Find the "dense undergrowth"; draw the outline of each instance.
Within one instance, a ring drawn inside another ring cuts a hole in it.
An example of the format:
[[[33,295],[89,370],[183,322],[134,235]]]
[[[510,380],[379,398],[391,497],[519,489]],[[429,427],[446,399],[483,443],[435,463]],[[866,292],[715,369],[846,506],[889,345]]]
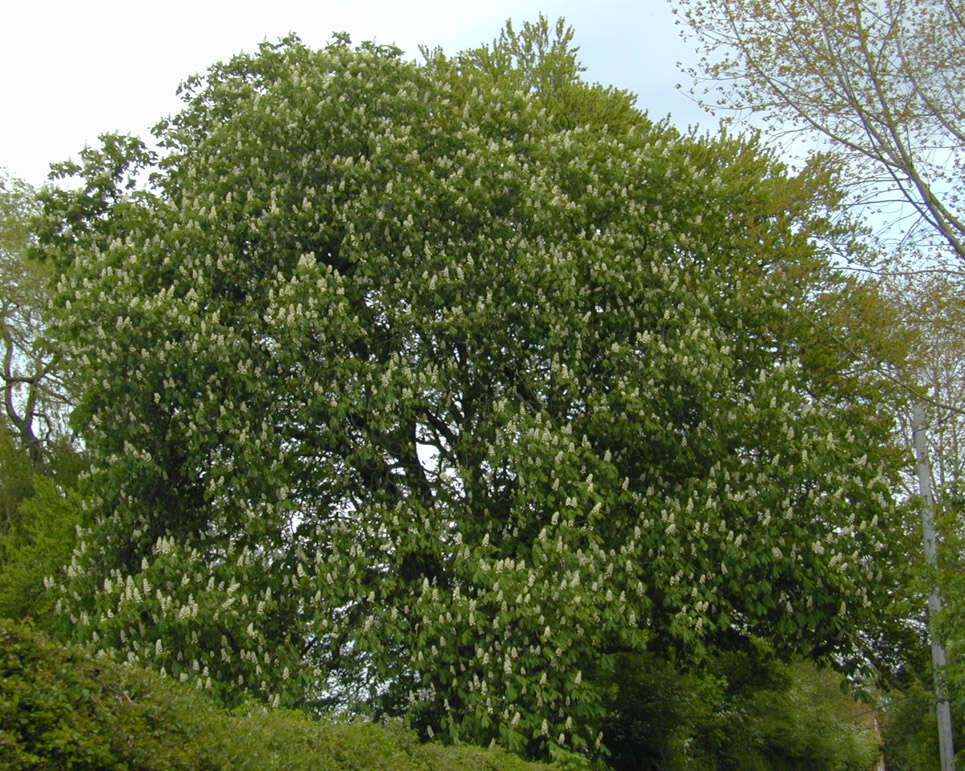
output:
[[[333,724],[311,718],[302,713],[252,704],[230,711],[217,708],[202,693],[139,668],[120,665],[79,648],[57,645],[28,627],[0,619],[0,768],[9,769],[306,769],[425,771],[436,769],[504,771],[549,768],[497,750],[420,743],[415,734],[399,724]]]

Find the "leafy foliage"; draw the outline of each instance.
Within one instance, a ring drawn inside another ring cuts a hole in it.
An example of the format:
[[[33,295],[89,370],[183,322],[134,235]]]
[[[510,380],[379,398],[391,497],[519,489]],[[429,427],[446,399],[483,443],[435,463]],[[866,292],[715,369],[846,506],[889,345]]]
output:
[[[50,268],[27,258],[33,243],[31,220],[40,208],[36,192],[24,182],[0,173],[0,293],[0,382],[4,443],[7,433],[36,471],[47,471],[70,448],[64,423],[69,400],[56,353],[50,346],[44,319],[45,285],[51,274]]]
[[[848,172],[844,178],[855,194],[847,201],[875,217],[892,215],[896,199],[906,204],[890,224],[898,251],[911,264],[926,259],[960,272],[965,261],[965,174],[965,114],[961,85],[965,80],[965,4],[960,0],[831,0],[822,4],[797,0],[680,0],[674,4],[692,34],[698,39],[702,56],[695,80],[707,79],[716,86],[699,94],[717,107],[735,108],[761,117],[782,133],[797,129],[826,144]]]
[[[18,509],[19,527],[0,535],[0,616],[14,618],[30,617],[43,628],[52,628],[55,624],[54,600],[44,587],[51,577],[69,562],[76,540],[77,527],[81,524],[81,499],[75,490],[63,488],[51,478],[35,476],[30,496],[20,503]]]
[[[304,714],[249,705],[232,712],[218,710],[204,695],[139,669],[117,665],[81,649],[54,645],[28,628],[0,620],[0,764],[9,769],[62,768],[91,769],[272,769],[293,768],[323,771],[390,768],[405,771],[457,770],[522,771],[549,767],[530,764],[497,751],[474,748],[445,748],[419,743],[415,735],[397,725],[341,725],[308,719]]]
[[[842,691],[842,676],[806,663],[783,664],[759,641],[746,649],[725,652],[691,672],[652,657],[624,657],[604,741],[611,750],[610,765],[617,771],[651,769],[776,769],[817,768],[868,769],[878,756],[878,743],[867,717],[870,711]]]
[[[686,138],[638,113],[625,93],[582,85],[564,32],[554,42],[544,21],[497,41],[492,50],[408,64],[396,50],[339,39],[317,52],[291,38],[216,66],[183,86],[184,110],[157,128],[164,155],[155,167],[141,144],[113,136],[88,154],[79,191],[48,196],[43,245],[63,272],[55,302],[81,396],[74,417],[95,460],[89,483],[91,519],[56,590],[65,633],[210,691],[229,706],[253,694],[277,704],[404,714],[427,736],[501,745],[534,756],[600,747],[613,652],[676,651],[697,657],[757,634],[784,654],[850,656],[856,627],[871,624],[887,603],[892,481],[897,467],[880,401],[892,396],[873,372],[839,378],[846,354],[816,343],[808,312],[846,286],[811,245],[827,228],[811,209],[822,179],[789,176],[751,140]],[[149,191],[130,192],[142,163],[154,170]]]

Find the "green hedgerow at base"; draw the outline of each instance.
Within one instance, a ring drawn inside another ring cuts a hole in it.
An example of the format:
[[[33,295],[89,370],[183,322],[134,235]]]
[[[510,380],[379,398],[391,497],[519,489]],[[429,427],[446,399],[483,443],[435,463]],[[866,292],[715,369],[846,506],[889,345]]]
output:
[[[65,768],[82,769],[225,769],[335,771],[391,768],[398,771],[520,771],[546,769],[501,752],[420,744],[415,734],[398,725],[338,724],[309,719],[304,713],[281,709],[273,710],[251,703],[233,711],[218,709],[205,695],[138,668],[114,664],[79,648],[57,646],[27,627],[0,620],[0,765],[7,769]]]

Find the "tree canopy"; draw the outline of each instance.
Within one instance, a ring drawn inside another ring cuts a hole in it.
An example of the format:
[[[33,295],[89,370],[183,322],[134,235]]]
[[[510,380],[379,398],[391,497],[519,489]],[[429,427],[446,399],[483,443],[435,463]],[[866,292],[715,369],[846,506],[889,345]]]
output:
[[[700,41],[703,58],[693,76],[710,80],[715,86],[698,95],[707,105],[748,111],[771,122],[780,130],[801,129],[828,142],[839,161],[850,170],[846,182],[856,191],[850,202],[870,206],[879,221],[884,215],[900,236],[899,251],[915,260],[937,261],[960,273],[965,263],[965,153],[965,102],[961,85],[965,82],[965,4],[960,0],[832,0],[824,3],[799,0],[679,0],[674,3],[691,33]],[[896,202],[908,205],[895,211]]]
[[[0,573],[5,561],[4,536],[19,537],[25,525],[19,509],[23,501],[34,494],[37,474],[49,475],[69,485],[80,471],[83,461],[68,431],[69,389],[64,379],[59,356],[50,343],[46,321],[47,284],[54,272],[50,267],[28,257],[34,242],[31,222],[40,207],[36,191],[27,184],[0,171],[0,363],[0,524]]]
[[[65,575],[53,583],[66,633],[214,692],[226,704],[252,694],[282,704],[405,714],[426,734],[504,746],[538,757],[560,747],[589,753],[598,747],[617,654],[648,650],[697,656],[764,637],[780,652],[839,659],[855,654],[856,634],[887,605],[896,456],[890,446],[889,385],[814,332],[814,320],[852,292],[812,244],[829,226],[815,212],[827,180],[788,173],[751,139],[685,136],[645,118],[626,93],[582,83],[566,31],[539,22],[478,51],[408,63],[395,49],[337,39],[319,51],[290,38],[220,64],[183,86],[184,109],[158,127],[159,158],[130,138],[112,137],[85,155],[79,186],[47,197],[43,249],[62,272],[54,302],[79,395],[74,420],[93,456],[86,525]]]
[[[67,395],[55,355],[50,349],[45,333],[44,308],[47,296],[45,286],[49,271],[41,264],[27,259],[32,244],[31,219],[38,211],[39,205],[34,189],[22,181],[0,172],[0,284],[4,288],[0,300],[0,386],[2,390],[2,430],[11,434],[11,440],[29,457],[29,462],[39,467],[56,454],[55,448],[64,442]]]

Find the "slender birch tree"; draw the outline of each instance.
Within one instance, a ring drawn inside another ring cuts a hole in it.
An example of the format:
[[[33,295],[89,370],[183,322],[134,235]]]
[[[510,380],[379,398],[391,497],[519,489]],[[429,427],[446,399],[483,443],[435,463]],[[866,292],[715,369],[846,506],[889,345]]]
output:
[[[851,203],[864,205],[887,220],[906,256],[927,260],[960,272],[965,270],[965,28],[965,4],[960,0],[671,0],[687,34],[695,36],[702,55],[698,67],[691,70],[698,99],[708,108],[735,110],[765,121],[771,131],[805,131],[831,151],[852,191]]]

